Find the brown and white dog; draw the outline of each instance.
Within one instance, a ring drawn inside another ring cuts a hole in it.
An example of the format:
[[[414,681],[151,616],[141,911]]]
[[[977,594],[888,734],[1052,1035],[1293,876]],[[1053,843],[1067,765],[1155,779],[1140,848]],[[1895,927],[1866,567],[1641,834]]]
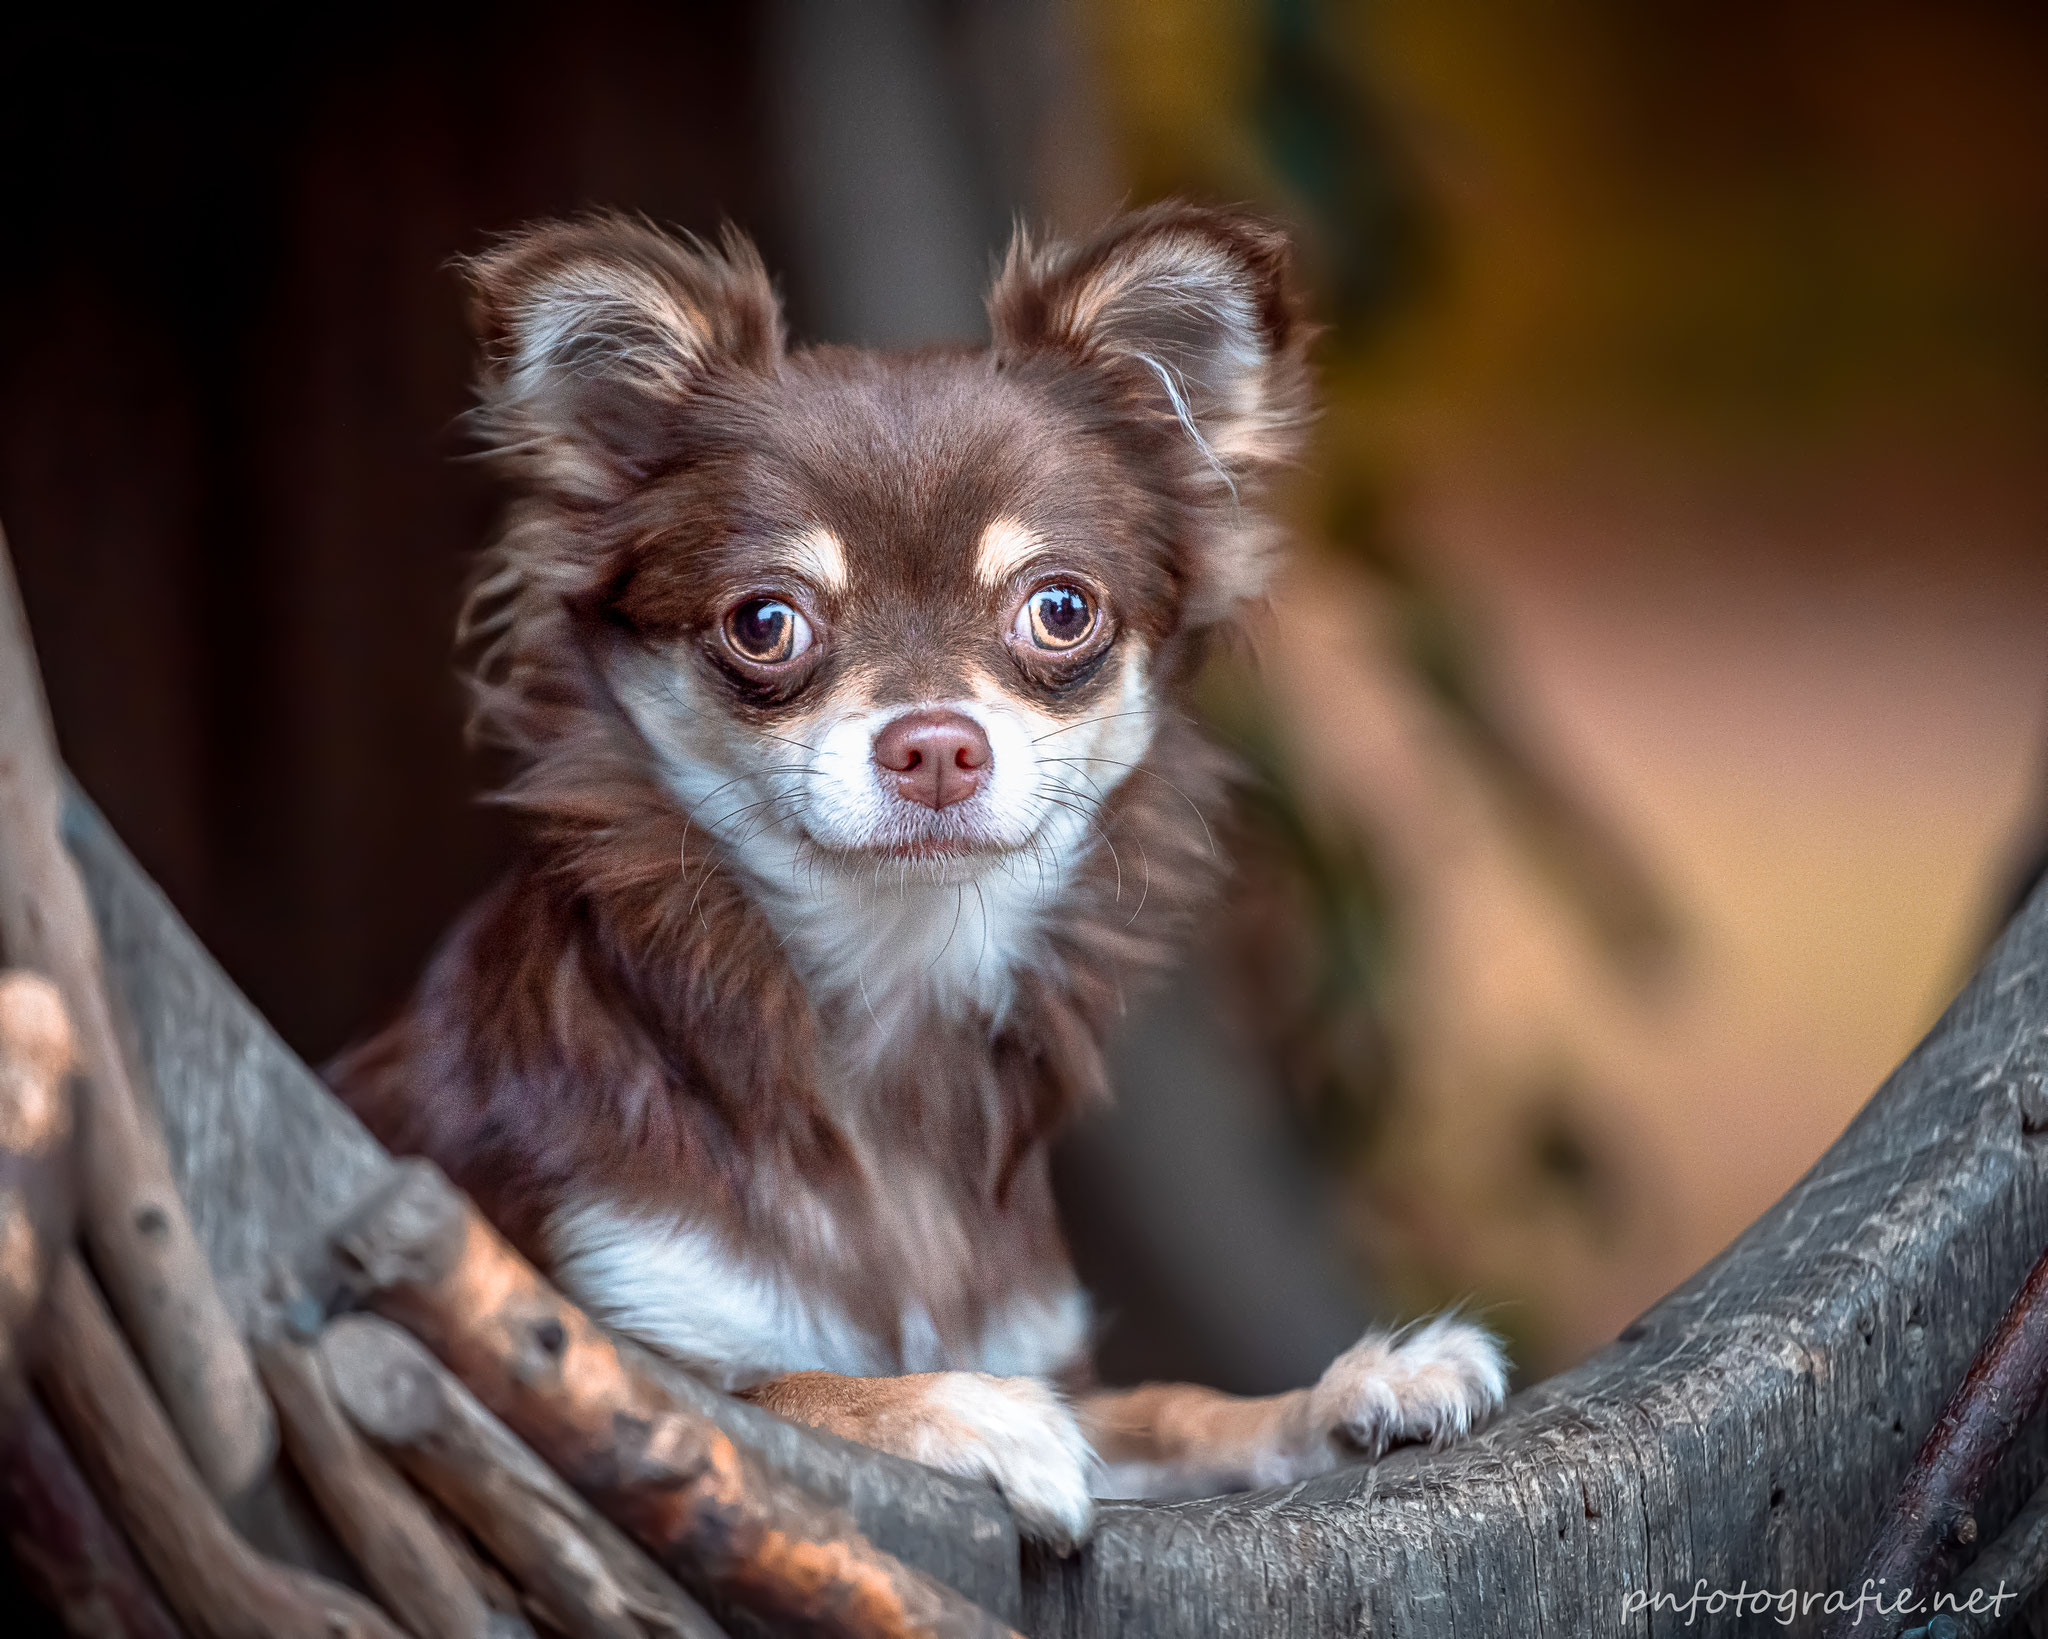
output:
[[[616,216],[530,228],[473,264],[484,359],[480,427],[518,496],[464,615],[479,723],[519,764],[505,798],[530,822],[524,863],[454,928],[401,1018],[334,1066],[333,1080],[387,1145],[433,1158],[589,1311],[747,1398],[806,1423],[999,1487],[1029,1534],[1065,1547],[1086,1536],[1095,1495],[1188,1495],[1288,1483],[1403,1442],[1458,1438],[1501,1403],[1504,1362],[1485,1332],[1454,1319],[1360,1342],[1308,1390],[1252,1401],[1180,1384],[1086,1393],[1089,1323],[1047,1188],[1046,1141],[1070,1112],[1104,1095],[1102,1035],[1214,885],[1204,812],[1223,799],[1228,771],[1178,708],[1206,645],[1263,586],[1280,529],[1265,504],[1271,476],[1296,453],[1307,406],[1306,334],[1279,234],[1237,215],[1170,204],[1124,217],[1086,243],[1014,246],[989,296],[993,346],[895,355],[786,345],[775,291],[747,242],[683,243]]]

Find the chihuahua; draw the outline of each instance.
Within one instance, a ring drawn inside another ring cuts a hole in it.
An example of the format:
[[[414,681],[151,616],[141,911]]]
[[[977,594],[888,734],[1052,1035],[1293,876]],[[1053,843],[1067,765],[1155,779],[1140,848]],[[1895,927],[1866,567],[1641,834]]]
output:
[[[516,769],[501,797],[525,818],[523,862],[451,930],[401,1017],[336,1063],[330,1077],[387,1146],[432,1158],[587,1310],[715,1383],[792,1419],[997,1487],[1029,1536],[1065,1550],[1086,1537],[1096,1496],[1189,1496],[1290,1483],[1402,1443],[1455,1440],[1501,1404],[1505,1363],[1485,1331],[1454,1318],[1360,1341],[1307,1390],[1252,1400],[1185,1385],[1089,1389],[1089,1306],[1071,1271],[1048,1182],[1048,1139],[1106,1090],[1102,1043],[1133,982],[1160,965],[1217,884],[1204,813],[1228,797],[1228,762],[1191,728],[1182,702],[1207,648],[1262,591],[1282,535],[1269,492],[1298,449],[1309,405],[1308,335],[1281,235],[1244,215],[1171,203],[1127,215],[1080,243],[1014,242],[988,296],[993,345],[898,354],[787,345],[777,296],[753,247],[733,232],[713,247],[610,215],[522,230],[470,265],[483,358],[477,427],[515,496],[461,619],[478,729]]]

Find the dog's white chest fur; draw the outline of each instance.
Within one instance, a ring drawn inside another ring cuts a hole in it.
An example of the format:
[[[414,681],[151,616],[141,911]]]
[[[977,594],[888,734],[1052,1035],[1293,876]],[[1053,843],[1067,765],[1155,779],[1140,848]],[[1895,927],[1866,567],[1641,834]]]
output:
[[[760,891],[760,903],[783,938],[783,948],[815,996],[847,1006],[858,1020],[857,1037],[882,1050],[922,1011],[955,1016],[970,1010],[998,1018],[1007,1007],[1014,969],[1033,958],[1047,890],[1030,869],[1010,867],[977,880],[952,883],[914,878],[843,877],[821,882],[819,871],[798,878],[802,887],[791,891],[774,884]]]
[[[977,1370],[1005,1376],[1050,1376],[1079,1356],[1088,1328],[1088,1299],[1074,1286],[1046,1299],[1019,1298],[990,1316],[978,1339],[948,1347],[925,1309],[912,1303],[901,1313],[899,1339],[882,1339],[853,1320],[828,1294],[804,1288],[779,1269],[738,1256],[708,1227],[629,1214],[607,1203],[590,1202],[558,1212],[549,1229],[557,1283],[595,1316],[677,1359],[722,1389],[739,1389],[791,1371],[820,1370],[856,1376],[944,1370]]]

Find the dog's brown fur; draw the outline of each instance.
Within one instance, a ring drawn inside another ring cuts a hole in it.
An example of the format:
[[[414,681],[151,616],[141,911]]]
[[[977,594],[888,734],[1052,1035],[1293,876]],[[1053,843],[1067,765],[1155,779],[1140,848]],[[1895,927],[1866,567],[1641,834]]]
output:
[[[577,1263],[565,1230],[596,1202],[606,1225],[683,1225],[889,1369],[979,1365],[995,1329],[1060,1308],[1074,1287],[1046,1181],[1045,1141],[1067,1116],[1104,1093],[1102,1035],[1208,894],[1216,869],[1205,815],[1222,800],[1227,771],[1176,709],[1209,641],[1262,585],[1276,529],[1266,499],[1273,474],[1295,454],[1307,403],[1306,332],[1280,235],[1232,213],[1169,205],[1124,218],[1084,245],[1015,246],[989,300],[995,346],[898,356],[786,348],[775,296],[750,246],[683,244],[614,216],[529,229],[474,264],[485,436],[519,496],[465,613],[479,728],[518,760],[505,800],[526,817],[526,858],[452,933],[401,1018],[334,1066],[333,1079],[385,1143],[438,1161],[522,1247],[569,1282],[641,1278],[613,1244]],[[1064,1485],[986,1448],[1065,1416],[1042,1392],[957,1370],[882,1378],[793,1368],[824,1346],[771,1343],[761,1361],[695,1360],[779,1411],[1002,1483],[1042,1534],[1068,1540],[1086,1527]],[[1030,762],[1036,831],[1002,839],[995,795],[955,820],[885,801],[854,835],[816,771],[849,721],[949,701],[1041,732],[1003,762]],[[888,863],[958,924],[974,891],[985,950],[949,993],[910,970],[877,1008],[867,966],[888,952],[839,953],[846,922],[888,914]],[[1094,1418],[1115,1459],[1205,1473],[1196,1435],[1155,1399]],[[788,663],[758,666],[720,638],[725,612],[767,592],[798,611],[820,640]],[[1089,591],[1102,616],[1072,657],[1017,638],[1012,612],[1049,576]],[[1024,1369],[1085,1376],[1078,1336]],[[1070,1422],[1033,1448],[1040,1470],[1075,1455]],[[1029,542],[1029,566],[988,569],[991,540]],[[629,1328],[637,1312],[612,1289],[584,1298]],[[736,820],[717,798],[729,786],[757,800]],[[1217,1475],[1264,1471],[1234,1450]],[[1006,870],[1008,922],[989,908]]]

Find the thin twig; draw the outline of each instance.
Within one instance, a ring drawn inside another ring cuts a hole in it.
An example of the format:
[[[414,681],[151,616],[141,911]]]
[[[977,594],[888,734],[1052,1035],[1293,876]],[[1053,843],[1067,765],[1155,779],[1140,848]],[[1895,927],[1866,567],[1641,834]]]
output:
[[[1875,1588],[1887,1602],[1875,1633],[1888,1639],[1916,1621],[1911,1601],[1901,1610],[1901,1596],[1908,1592],[1923,1603],[1947,1580],[1960,1556],[1977,1540],[1979,1525],[1974,1510],[2019,1430],[2048,1394],[2048,1253],[2044,1251],[1932,1427],[1849,1588]],[[1867,1639],[1873,1630],[1843,1618],[1833,1631],[1842,1639]]]
[[[1988,1639],[2007,1630],[2048,1579],[2048,1485],[2042,1485],[2022,1507],[1998,1538],[1972,1563],[1943,1597],[1943,1612],[1952,1618],[1946,1639]],[[1938,1632],[1927,1639],[1944,1639]]]

